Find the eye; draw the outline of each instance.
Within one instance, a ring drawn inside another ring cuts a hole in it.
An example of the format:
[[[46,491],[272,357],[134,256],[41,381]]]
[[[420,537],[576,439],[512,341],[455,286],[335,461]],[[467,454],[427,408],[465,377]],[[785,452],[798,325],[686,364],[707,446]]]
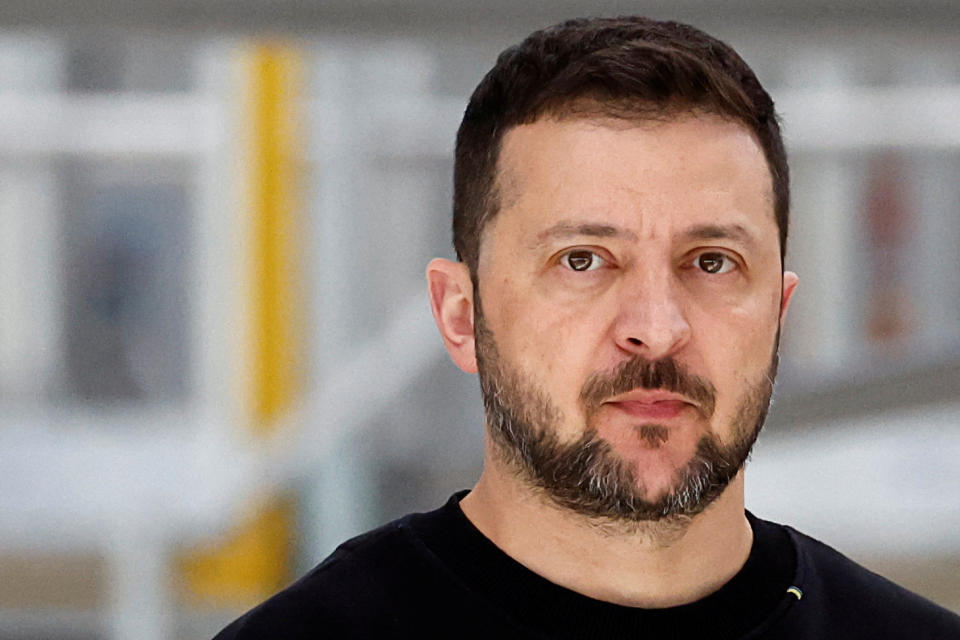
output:
[[[694,265],[706,273],[713,274],[723,274],[732,271],[736,266],[735,261],[723,253],[715,252],[708,252],[700,255],[694,260]]]
[[[561,263],[573,271],[590,271],[598,269],[605,264],[605,260],[595,252],[583,249],[568,251],[561,258]]]

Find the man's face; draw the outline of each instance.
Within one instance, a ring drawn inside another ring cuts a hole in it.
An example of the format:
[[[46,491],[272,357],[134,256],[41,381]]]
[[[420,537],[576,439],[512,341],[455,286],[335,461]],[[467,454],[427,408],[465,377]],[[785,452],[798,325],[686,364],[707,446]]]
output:
[[[743,464],[764,418],[772,388],[780,317],[795,281],[784,288],[770,174],[760,147],[746,128],[713,115],[640,123],[601,119],[544,119],[512,129],[504,137],[499,163],[500,211],[484,231],[477,273],[476,350],[491,434],[501,456],[529,482],[544,489],[559,503],[591,515],[636,520],[695,514],[717,497]]]

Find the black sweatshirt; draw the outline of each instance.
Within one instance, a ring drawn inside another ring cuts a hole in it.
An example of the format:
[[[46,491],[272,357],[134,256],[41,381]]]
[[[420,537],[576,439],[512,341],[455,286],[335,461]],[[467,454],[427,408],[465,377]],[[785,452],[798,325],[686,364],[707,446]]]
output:
[[[720,590],[694,603],[663,609],[639,609],[596,600],[549,582],[505,554],[474,527],[458,506],[462,491],[436,511],[408,516],[346,542],[305,577],[229,625],[214,640],[361,638],[538,638],[777,639],[863,639],[960,640],[960,617],[861,567],[829,547],[791,528],[747,516],[755,536],[746,565]]]

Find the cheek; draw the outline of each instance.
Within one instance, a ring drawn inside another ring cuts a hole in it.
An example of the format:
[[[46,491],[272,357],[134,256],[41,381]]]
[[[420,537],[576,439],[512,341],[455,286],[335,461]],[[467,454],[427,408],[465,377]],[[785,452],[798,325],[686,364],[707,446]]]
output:
[[[523,366],[537,372],[538,377],[560,378],[575,372],[582,363],[583,355],[588,343],[582,326],[569,316],[555,310],[528,307],[514,315],[505,315],[503,324],[505,335],[504,343],[519,357]]]
[[[499,297],[497,308],[487,313],[485,301],[484,307],[503,359],[511,366],[518,368],[527,376],[537,381],[554,400],[569,411],[572,404],[578,402],[580,390],[587,377],[602,365],[595,361],[597,349],[597,336],[602,334],[599,318],[571,305],[559,305],[536,295],[525,295],[517,291],[503,291]]]
[[[716,324],[727,327],[727,331],[740,336],[749,343],[762,342],[768,334],[772,339],[778,325],[780,304],[779,288],[765,285],[746,295],[738,296],[716,307],[719,311],[713,315]]]
[[[719,393],[727,398],[718,397],[718,402],[725,403],[728,398],[739,397],[744,387],[756,384],[758,377],[764,375],[770,364],[777,327],[777,301],[771,301],[764,298],[753,304],[742,304],[725,308],[722,312],[700,313],[696,323],[694,352],[709,372],[708,376]]]

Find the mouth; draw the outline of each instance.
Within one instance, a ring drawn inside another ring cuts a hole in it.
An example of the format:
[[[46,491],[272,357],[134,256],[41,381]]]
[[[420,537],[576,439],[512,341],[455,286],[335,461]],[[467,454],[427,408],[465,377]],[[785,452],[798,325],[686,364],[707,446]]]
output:
[[[613,402],[607,403],[612,407],[636,418],[651,419],[661,420],[679,417],[688,409],[693,408],[689,403],[678,401],[661,401],[650,403],[631,401],[625,402]]]
[[[616,397],[604,404],[635,418],[654,420],[664,420],[679,417],[691,409],[696,410],[696,406],[681,396],[671,393],[656,391],[646,391],[642,392],[633,392]]]

